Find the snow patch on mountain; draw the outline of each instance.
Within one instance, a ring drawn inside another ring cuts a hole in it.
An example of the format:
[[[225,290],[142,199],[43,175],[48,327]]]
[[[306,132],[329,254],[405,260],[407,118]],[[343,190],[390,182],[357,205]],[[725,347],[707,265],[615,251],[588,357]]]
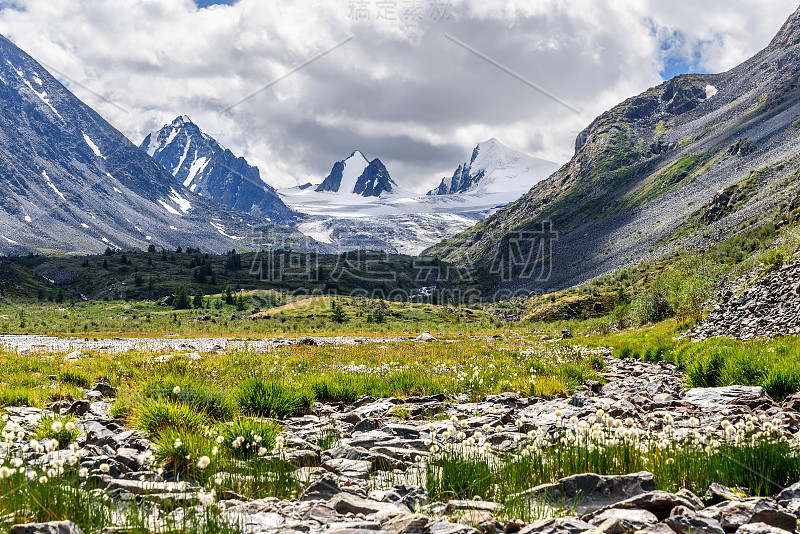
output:
[[[86,133],[81,130],[83,136],[86,143],[97,157],[104,159],[106,159],[104,155],[103,155],[98,147],[90,137]]]
[[[56,193],[60,196],[62,200],[66,201],[66,199],[64,195],[53,183],[48,176],[46,171],[42,171],[42,175],[45,180],[46,184]]]

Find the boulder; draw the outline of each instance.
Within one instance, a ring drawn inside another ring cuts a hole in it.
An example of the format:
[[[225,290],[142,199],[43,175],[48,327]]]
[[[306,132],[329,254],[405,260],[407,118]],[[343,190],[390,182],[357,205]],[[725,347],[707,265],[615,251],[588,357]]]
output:
[[[793,532],[796,526],[797,518],[771,498],[755,497],[734,501],[726,501],[702,510],[699,514],[704,517],[711,518],[719,522],[724,530],[732,532],[744,525],[750,523],[762,523]]]
[[[418,342],[430,342],[437,341],[437,338],[436,338],[427,331],[425,331],[416,338],[417,343]]]
[[[655,489],[653,475],[647,471],[625,475],[610,475],[606,476],[589,473],[576,475],[562,479],[555,483],[541,485],[524,492],[524,495],[553,504],[558,504],[570,509],[575,508],[580,515],[596,511],[625,500],[633,496],[644,494]]]
[[[634,530],[638,530],[658,522],[658,518],[652,513],[646,510],[636,510],[608,509],[592,518],[589,522],[594,525],[600,525],[608,521],[612,521],[623,520],[634,527]],[[608,531],[607,528],[601,530]]]
[[[300,498],[303,501],[318,500],[323,500],[327,501],[342,491],[337,483],[337,479],[334,475],[326,473],[309,485],[303,492]]]
[[[686,391],[682,400],[686,403],[694,405],[703,408],[714,408],[731,404],[743,397],[756,397],[767,398],[762,386],[750,386],[732,385],[730,386],[707,388],[693,388]]]
[[[576,534],[595,529],[595,526],[573,517],[564,517],[562,518],[555,518],[536,521],[519,531],[519,534]]]
[[[800,481],[786,488],[777,495],[776,500],[778,504],[782,506],[797,517],[800,518]]]
[[[700,532],[711,534],[726,534],[719,522],[714,519],[698,515],[692,510],[683,506],[677,506],[672,511],[670,515],[664,522],[678,534],[692,534]]]
[[[764,523],[750,523],[745,525],[744,525],[735,531],[736,534],[786,534],[787,531]]]
[[[683,506],[692,510],[699,509],[694,501],[678,494],[674,494],[659,490],[654,490],[616,503],[596,512],[590,513],[581,518],[589,522],[592,518],[609,509],[617,509],[628,510],[639,509],[646,510],[652,513],[661,521],[667,518],[675,507],[679,506]]]

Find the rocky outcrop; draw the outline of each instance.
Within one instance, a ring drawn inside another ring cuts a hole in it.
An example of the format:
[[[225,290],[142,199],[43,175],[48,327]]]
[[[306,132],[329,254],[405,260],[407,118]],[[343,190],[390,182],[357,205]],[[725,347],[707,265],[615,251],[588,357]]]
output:
[[[768,274],[756,283],[735,295],[731,291],[723,295],[723,303],[714,308],[704,321],[689,333],[693,338],[700,339],[715,336],[723,336],[744,339],[796,334],[800,333],[800,261],[780,268]]]

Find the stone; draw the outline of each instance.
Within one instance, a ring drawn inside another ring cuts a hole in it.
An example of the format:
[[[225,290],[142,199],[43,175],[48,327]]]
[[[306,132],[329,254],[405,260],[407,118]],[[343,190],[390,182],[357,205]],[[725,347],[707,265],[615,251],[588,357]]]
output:
[[[693,510],[697,509],[695,503],[691,500],[679,495],[659,490],[655,490],[616,503],[596,512],[590,513],[583,517],[584,520],[589,521],[597,515],[609,509],[619,509],[626,510],[639,509],[646,510],[652,513],[661,521],[667,518],[676,506],[683,506]]]
[[[676,534],[693,534],[699,532],[714,534],[725,534],[719,522],[714,519],[698,515],[692,510],[683,506],[678,506],[673,509],[671,515],[663,522],[674,530]]]
[[[797,517],[800,518],[800,481],[786,488],[779,493],[776,498],[777,503],[782,506]]]
[[[726,531],[734,531],[747,523],[763,523],[786,530],[794,531],[797,521],[796,516],[780,505],[772,498],[754,497],[732,501],[725,501],[700,511],[699,515],[717,520]]]
[[[95,391],[99,393],[105,397],[111,397],[115,396],[116,392],[115,388],[106,383],[102,382],[97,382],[94,386],[91,391]]]
[[[763,523],[749,523],[738,528],[735,532],[737,534],[786,534],[788,531]],[[795,532],[793,530],[788,532]]]
[[[318,500],[323,500],[327,501],[342,491],[339,486],[335,476],[326,473],[312,483],[303,491],[300,499],[303,501]]]
[[[426,530],[426,534],[480,534],[480,531],[467,525],[460,524],[456,524],[441,520],[440,520],[429,523]]]
[[[416,339],[417,342],[430,342],[437,341],[437,338],[436,338],[427,331],[426,331],[419,335]]]
[[[384,490],[377,490],[373,491],[369,494],[369,498],[376,501],[402,505],[406,505],[410,510],[414,510],[427,503],[427,491],[423,488],[418,486],[400,485],[396,485],[392,487]]]
[[[88,401],[81,399],[75,401],[70,405],[66,411],[66,413],[70,415],[74,415],[79,417],[84,415],[90,411],[91,405]]]
[[[519,534],[575,534],[595,529],[593,525],[572,517],[559,518],[545,519],[534,522],[519,531]]]
[[[759,386],[750,386],[732,385],[728,386],[707,388],[693,388],[686,391],[683,397],[683,402],[703,408],[713,408],[732,404],[736,399],[747,396],[766,397],[763,387]]]
[[[612,475],[606,476],[589,473],[576,475],[562,479],[553,484],[543,484],[523,493],[538,500],[544,500],[552,504],[556,503],[570,509],[575,508],[579,515],[599,510],[625,500],[633,496],[640,495],[655,489],[653,475],[647,471],[625,475]]]
[[[658,522],[658,518],[652,513],[646,510],[638,510],[608,509],[592,518],[589,522],[594,525],[599,525],[605,521],[614,520],[624,520],[631,525],[637,530]]]
[[[726,486],[716,483],[712,483],[702,498],[702,499],[707,506],[714,505],[727,500],[737,500],[745,497],[741,493]]]
[[[388,521],[382,525],[382,530],[388,533],[395,534],[423,534],[430,520],[425,515],[414,513],[408,513],[399,515]]]
[[[321,463],[321,467],[331,472],[348,478],[361,479],[368,479],[373,466],[370,461],[361,460],[339,459],[331,459]]]
[[[33,523],[14,525],[8,528],[8,534],[83,534],[83,531],[75,524],[70,521],[56,521],[58,522],[37,523]]]
[[[340,514],[346,514],[348,513],[369,515],[377,512],[387,505],[387,504],[369,500],[349,493],[340,493],[332,498],[327,504],[331,508],[335,510]]]

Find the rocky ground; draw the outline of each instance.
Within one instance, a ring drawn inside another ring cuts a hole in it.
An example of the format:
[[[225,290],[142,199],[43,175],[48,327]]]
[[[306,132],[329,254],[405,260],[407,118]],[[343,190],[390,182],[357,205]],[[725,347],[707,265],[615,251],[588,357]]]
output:
[[[312,414],[283,421],[286,447],[281,454],[298,466],[305,487],[297,500],[262,499],[250,501],[239,495],[224,492],[216,503],[226,515],[243,522],[251,533],[341,534],[380,533],[406,534],[531,533],[675,533],[698,532],[777,533],[794,532],[800,512],[800,482],[771,498],[747,497],[715,484],[701,497],[684,490],[674,494],[655,490],[652,473],[643,472],[618,476],[576,475],[553,484],[529,489],[530,495],[555,496],[576,515],[527,523],[497,516],[502,505],[477,499],[427,503],[427,492],[411,474],[415,463],[424,462],[431,449],[430,437],[445,433],[455,419],[468,439],[491,427],[487,445],[496,450],[512,450],[533,430],[547,436],[562,420],[587,417],[601,409],[611,418],[629,418],[644,429],[657,419],[670,417],[676,435],[688,433],[695,427],[718,425],[725,419],[735,423],[755,417],[769,420],[789,434],[800,431],[800,397],[777,404],[758,387],[737,386],[684,390],[681,368],[666,362],[651,364],[630,359],[618,360],[607,357],[606,385],[590,382],[570,397],[547,400],[507,394],[491,396],[476,402],[443,396],[375,399],[366,397],[350,405],[315,404]],[[117,500],[157,503],[164,515],[182,513],[183,507],[197,505],[200,488],[149,469],[146,461],[153,444],[108,415],[115,391],[100,383],[84,399],[50,406],[52,411],[65,411],[80,416],[85,433],[79,440],[81,466],[89,469],[89,479]],[[18,407],[6,409],[10,423],[30,432],[45,410]],[[74,533],[80,531],[70,523],[12,526],[10,533]],[[320,432],[333,427],[343,436],[333,448],[323,450],[312,444]],[[398,407],[406,409],[403,420],[393,416]],[[422,417],[433,412],[444,414],[441,418]]]
[[[739,291],[735,287],[727,291],[722,298],[722,303],[715,308],[702,323],[693,329],[689,335],[698,340],[714,336],[725,336],[743,339],[781,335],[800,334],[800,262],[796,262],[775,270],[753,285]]]
[[[77,357],[80,353],[99,352],[117,354],[133,351],[152,353],[190,351],[205,353],[246,348],[251,351],[262,352],[291,345],[321,345],[325,344],[352,345],[363,343],[384,343],[413,340],[424,341],[433,340],[426,338],[431,335],[426,333],[416,337],[368,338],[349,336],[321,337],[257,339],[251,340],[220,338],[124,338],[99,339],[77,338],[31,335],[0,335],[0,349],[22,354],[53,353],[63,353]]]

